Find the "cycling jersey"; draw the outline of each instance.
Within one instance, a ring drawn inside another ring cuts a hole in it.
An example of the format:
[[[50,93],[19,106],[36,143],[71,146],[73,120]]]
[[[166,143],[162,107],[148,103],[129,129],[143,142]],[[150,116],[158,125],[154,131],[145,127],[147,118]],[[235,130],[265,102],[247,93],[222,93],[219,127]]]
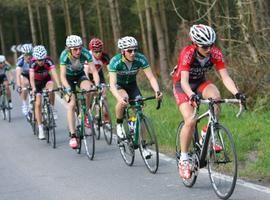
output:
[[[102,70],[102,68],[105,64],[106,67],[109,63],[110,59],[109,55],[103,52],[102,53],[101,57],[99,58],[101,59],[96,59],[95,56],[94,57],[92,51],[89,51],[92,57],[93,61],[94,64],[98,72]]]
[[[3,82],[8,80],[6,74],[6,72],[10,70],[11,68],[11,66],[6,63],[5,63],[1,69],[0,67],[0,84],[4,83]]]
[[[29,73],[30,63],[25,62],[24,57],[22,54],[17,60],[16,67],[17,65],[17,67],[22,69],[22,75],[28,75]]]
[[[181,71],[188,71],[189,73],[189,82],[199,82],[203,80],[205,80],[205,72],[206,72],[212,69],[213,65],[215,65],[216,70],[220,70],[224,68],[225,68],[224,59],[223,55],[219,49],[215,47],[215,46],[211,48],[210,56],[207,57],[203,59],[199,59],[197,55],[196,46],[194,45],[189,45],[183,49],[179,57],[178,61],[178,65],[173,77],[173,81],[174,85],[179,81],[181,80]]]
[[[143,54],[139,53],[137,53],[136,52],[134,61],[131,63],[131,67],[130,68],[127,66],[123,60],[123,58],[122,54],[118,54],[111,59],[109,66],[109,72],[115,72],[117,75],[117,84],[119,85],[123,85],[128,84],[134,82],[136,82],[136,76],[140,68],[143,69],[150,67],[148,62],[146,58]]]
[[[40,66],[37,64],[35,59],[32,59],[31,61],[30,72],[34,72],[34,79],[37,80],[41,81],[44,80],[48,80],[48,79],[50,76],[49,71],[50,71],[56,67],[51,59],[52,58],[47,57],[44,60],[44,64],[41,66]]]
[[[90,63],[88,62],[92,62],[92,57],[88,50],[87,49],[83,47],[81,53],[80,58],[76,59],[77,58],[72,58],[71,54],[68,49],[63,50],[60,56],[60,66],[62,67],[66,67],[66,74],[70,76],[73,76],[84,75],[84,66],[85,62]]]

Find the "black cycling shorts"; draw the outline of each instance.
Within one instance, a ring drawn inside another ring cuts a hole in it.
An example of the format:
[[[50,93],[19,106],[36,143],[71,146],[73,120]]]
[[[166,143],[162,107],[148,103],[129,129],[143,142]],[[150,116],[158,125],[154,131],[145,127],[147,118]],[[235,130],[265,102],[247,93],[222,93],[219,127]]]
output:
[[[125,85],[123,85],[117,84],[117,89],[124,89],[127,93],[129,97],[129,100],[133,100],[137,98],[142,96],[140,91],[137,85],[136,81]]]

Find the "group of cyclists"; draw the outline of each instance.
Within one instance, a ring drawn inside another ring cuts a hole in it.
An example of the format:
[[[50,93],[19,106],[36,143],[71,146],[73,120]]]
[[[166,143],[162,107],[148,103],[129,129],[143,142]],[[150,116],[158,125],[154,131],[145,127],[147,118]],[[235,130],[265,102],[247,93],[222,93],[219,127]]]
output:
[[[61,88],[69,97],[67,115],[67,119],[70,139],[69,144],[71,148],[76,148],[78,144],[76,136],[75,122],[74,115],[76,102],[73,92],[77,87],[83,90],[89,90],[101,83],[105,83],[105,78],[103,68],[107,68],[109,72],[109,79],[110,91],[116,99],[115,111],[116,119],[116,133],[119,140],[125,139],[125,132],[123,126],[123,113],[125,108],[130,100],[138,98],[142,96],[136,80],[137,75],[139,70],[142,70],[148,79],[157,99],[161,100],[163,96],[158,83],[145,56],[138,52],[138,42],[134,37],[128,36],[123,37],[118,40],[117,46],[121,52],[110,59],[108,55],[103,52],[103,42],[97,38],[93,38],[89,43],[89,49],[84,47],[81,37],[76,35],[69,35],[66,39],[66,46],[60,56],[60,78],[58,77],[55,65],[51,58],[47,55],[47,51],[45,47],[40,45],[34,47],[30,44],[24,44],[21,49],[22,54],[18,59],[16,70],[17,85],[17,89],[21,96],[22,102],[22,113],[26,116],[28,111],[27,98],[27,92],[21,89],[30,86],[32,94],[36,96],[35,110],[39,131],[39,139],[44,139],[45,137],[43,130],[41,116],[41,93],[43,88],[51,90],[55,87]],[[197,107],[201,98],[208,99],[206,98],[220,99],[221,97],[219,90],[211,81],[207,80],[205,75],[214,65],[216,70],[219,74],[224,85],[235,97],[243,102],[245,101],[245,95],[239,91],[234,82],[229,75],[225,64],[223,55],[219,49],[215,46],[216,34],[213,28],[202,24],[191,26],[189,34],[191,44],[185,47],[180,54],[178,59],[178,63],[173,72],[173,91],[178,108],[184,119],[184,126],[181,133],[181,154],[179,164],[179,174],[181,178],[189,179],[191,175],[191,163],[189,163],[188,147],[191,141],[192,135],[195,128],[195,120],[192,115],[195,107]],[[8,87],[5,73],[8,67],[5,61],[5,57],[0,55],[0,84],[4,83]],[[86,104],[89,110],[92,97],[89,93],[86,98]],[[54,94],[50,98],[51,104],[54,105]],[[219,107],[215,106],[216,113],[219,113]],[[12,108],[10,93],[9,91],[10,105]],[[89,125],[86,117],[85,125]],[[222,148],[218,146],[214,148]]]

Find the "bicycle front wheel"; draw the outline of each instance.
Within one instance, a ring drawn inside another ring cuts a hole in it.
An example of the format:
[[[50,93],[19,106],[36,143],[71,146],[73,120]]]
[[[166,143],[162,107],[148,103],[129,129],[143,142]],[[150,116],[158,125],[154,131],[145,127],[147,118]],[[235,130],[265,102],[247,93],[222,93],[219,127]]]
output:
[[[125,139],[118,139],[118,146],[120,150],[120,153],[124,161],[128,166],[132,166],[134,162],[135,156],[135,151],[133,141],[133,139],[129,131],[129,128],[128,123],[126,118],[125,117],[123,121],[123,125],[124,131]]]
[[[222,199],[228,199],[232,194],[234,190],[236,184],[237,176],[237,156],[234,143],[233,138],[231,134],[228,129],[219,124],[214,127],[214,134],[215,138],[214,139],[211,137],[209,142],[208,163],[208,169],[209,175],[211,182],[213,188],[218,197]],[[219,147],[217,151],[216,145]]]
[[[101,114],[100,106],[96,99],[95,98],[91,109],[91,110],[93,118],[94,130],[95,128],[96,135],[96,139],[99,140],[100,138],[100,132],[101,132],[100,130],[102,125]]]
[[[102,114],[102,125],[105,139],[108,145],[110,145],[112,142],[112,123],[110,114],[107,104],[103,103]]]
[[[199,166],[199,159],[195,151],[194,145],[194,141],[192,141],[189,147],[188,152],[189,157],[189,161],[192,166],[191,178],[189,179],[182,179],[183,184],[187,187],[192,187],[195,183],[197,179]],[[179,164],[181,153],[181,131],[184,125],[184,124],[183,120],[179,125],[177,129],[176,138],[176,155],[177,169],[179,169]]]
[[[93,160],[95,153],[95,136],[94,125],[92,116],[90,112],[86,112],[88,113],[84,116],[88,118],[88,120],[90,127],[83,126],[81,127],[83,131],[83,139],[86,152],[87,155],[90,160]]]
[[[151,173],[156,173],[158,169],[159,163],[159,153],[158,144],[156,136],[155,131],[149,119],[144,115],[143,115],[140,121],[139,138],[140,139],[139,144],[140,153],[143,160],[146,166]]]
[[[47,126],[48,130],[48,134],[49,142],[53,148],[56,148],[56,141],[55,126],[56,128],[55,120],[53,114],[52,107],[50,106],[48,110],[48,122]]]

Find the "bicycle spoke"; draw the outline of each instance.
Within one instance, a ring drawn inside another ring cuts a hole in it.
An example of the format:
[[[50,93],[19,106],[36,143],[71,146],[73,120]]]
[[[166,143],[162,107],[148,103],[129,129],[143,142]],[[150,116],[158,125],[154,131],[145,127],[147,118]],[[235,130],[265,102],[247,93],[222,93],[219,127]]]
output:
[[[92,160],[93,160],[95,153],[95,136],[94,125],[91,113],[90,112],[84,117],[88,117],[88,121],[90,125],[90,128],[82,127],[84,129],[83,134],[84,145],[85,147],[86,153],[89,159]]]
[[[231,134],[227,129],[220,125],[215,128],[215,139],[214,144],[211,141],[209,145],[208,166],[209,176],[213,187],[215,192],[220,198],[225,199],[229,198],[233,192],[235,187],[237,176],[237,159],[236,152],[233,140]],[[214,148],[214,145],[220,145],[221,150],[217,152]],[[210,142],[212,139],[210,137]]]
[[[102,124],[104,136],[107,143],[109,146],[112,142],[112,126],[110,114],[109,110],[106,104],[103,103],[102,114]]]

